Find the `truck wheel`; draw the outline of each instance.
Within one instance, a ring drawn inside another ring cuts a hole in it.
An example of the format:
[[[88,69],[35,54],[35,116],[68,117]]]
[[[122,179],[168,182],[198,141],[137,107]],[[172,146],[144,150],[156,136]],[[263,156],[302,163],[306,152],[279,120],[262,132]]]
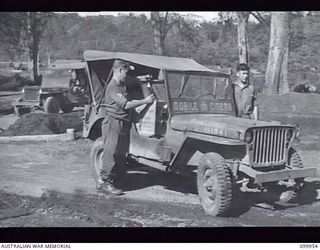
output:
[[[100,176],[100,174],[102,167],[103,148],[103,138],[101,137],[99,137],[94,143],[91,149],[90,156],[91,169],[91,173],[95,181],[97,182]]]
[[[232,183],[231,172],[229,167],[225,160],[221,155],[214,153],[208,153],[203,155],[199,163],[197,174],[197,186],[200,200],[204,209],[206,213],[215,216],[224,215],[228,211],[231,206],[232,198]]]
[[[59,101],[56,97],[49,97],[45,100],[44,107],[44,111],[47,113],[59,113],[60,108],[60,104]]]
[[[72,105],[64,104],[64,106],[63,104],[61,108],[64,113],[69,113],[73,110],[74,106]]]

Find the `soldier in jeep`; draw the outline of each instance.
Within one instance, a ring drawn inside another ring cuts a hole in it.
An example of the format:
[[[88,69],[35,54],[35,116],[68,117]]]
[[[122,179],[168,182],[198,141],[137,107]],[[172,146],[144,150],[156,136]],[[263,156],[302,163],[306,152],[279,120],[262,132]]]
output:
[[[84,79],[78,79],[80,78],[77,74],[76,70],[74,69],[72,69],[71,72],[71,78],[69,82],[69,85],[70,89],[74,95],[80,95],[84,93],[85,91],[85,84],[83,80]]]
[[[236,111],[236,115],[239,117],[254,119],[254,106],[256,98],[256,94],[255,91],[254,86],[250,85],[249,82],[249,73],[250,67],[246,64],[242,63],[237,66],[237,70],[236,74],[237,78],[235,82],[233,84],[234,96]]]

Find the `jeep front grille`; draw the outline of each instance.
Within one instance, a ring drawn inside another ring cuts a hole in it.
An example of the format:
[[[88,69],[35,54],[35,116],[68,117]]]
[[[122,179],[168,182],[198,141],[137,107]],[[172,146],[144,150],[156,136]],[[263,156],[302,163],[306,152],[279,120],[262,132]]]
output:
[[[27,101],[35,101],[39,100],[39,89],[25,89],[24,92],[25,90],[24,94],[23,99]]]
[[[287,128],[264,128],[262,129],[253,129],[253,150],[249,153],[251,153],[251,159],[254,166],[267,166],[275,164],[281,164],[285,162],[287,154],[286,147],[287,142],[286,139],[286,134]]]

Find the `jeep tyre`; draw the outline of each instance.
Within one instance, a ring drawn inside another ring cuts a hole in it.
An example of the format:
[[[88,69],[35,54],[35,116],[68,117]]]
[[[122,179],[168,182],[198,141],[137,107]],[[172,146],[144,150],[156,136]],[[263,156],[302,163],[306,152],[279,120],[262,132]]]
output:
[[[20,117],[24,114],[32,112],[30,111],[32,110],[28,107],[24,107],[19,105],[14,105],[13,107],[15,115],[18,117]],[[16,101],[17,103],[22,101],[22,97],[19,97]]]
[[[280,194],[279,201],[282,202],[292,202],[297,198],[299,190],[303,184],[304,183],[304,179],[302,178],[297,178],[296,180],[295,178],[296,184],[296,185],[288,190]],[[290,148],[288,156],[288,164],[294,169],[299,168],[303,168],[303,164],[301,158],[299,154],[294,148]]]
[[[14,106],[13,109],[14,107],[14,112],[17,117],[21,117],[23,115],[31,112],[30,108],[18,106]]]
[[[63,104],[61,107],[61,108],[64,113],[68,113],[72,112],[72,111],[74,107],[73,105],[69,104]]]
[[[90,154],[91,172],[92,176],[97,183],[99,178],[100,178],[100,174],[102,167],[103,148],[103,138],[101,137],[99,137],[94,143],[91,149]]]
[[[48,97],[45,101],[44,105],[44,109],[45,113],[59,113],[60,108],[60,104],[59,100],[55,97]]]
[[[216,153],[205,153],[200,160],[197,173],[197,184],[198,192],[202,206],[207,214],[215,216],[224,215],[230,209],[232,201],[232,180],[231,171],[227,163],[224,158],[220,155]]]
[[[300,188],[303,186],[304,182],[304,178],[299,178],[295,179],[295,183],[296,182],[295,186],[283,188],[282,187],[276,184],[267,185],[270,187],[268,189],[272,192],[274,192],[277,196],[277,202],[282,203],[287,203],[294,202],[296,199],[299,193]],[[288,155],[288,165],[289,165],[294,169],[299,168],[303,168],[303,164],[300,156],[297,151],[293,148],[290,148]]]

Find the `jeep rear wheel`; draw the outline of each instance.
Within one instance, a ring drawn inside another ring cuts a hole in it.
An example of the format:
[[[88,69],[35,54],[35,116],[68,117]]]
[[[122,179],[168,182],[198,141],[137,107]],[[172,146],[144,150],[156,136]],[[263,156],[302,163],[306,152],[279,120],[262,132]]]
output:
[[[98,182],[98,180],[100,177],[100,173],[102,168],[103,158],[103,138],[101,137],[99,137],[94,143],[91,149],[90,156],[91,169],[91,173],[95,181]]]
[[[197,184],[198,192],[200,199],[202,205],[206,213],[214,216],[225,215],[228,210],[230,209],[232,201],[232,181],[230,168],[225,160],[221,155],[214,153],[208,153],[204,154],[200,160],[197,173]]]
[[[60,108],[60,104],[59,100],[55,97],[49,97],[45,100],[44,107],[44,111],[47,113],[59,113]]]

